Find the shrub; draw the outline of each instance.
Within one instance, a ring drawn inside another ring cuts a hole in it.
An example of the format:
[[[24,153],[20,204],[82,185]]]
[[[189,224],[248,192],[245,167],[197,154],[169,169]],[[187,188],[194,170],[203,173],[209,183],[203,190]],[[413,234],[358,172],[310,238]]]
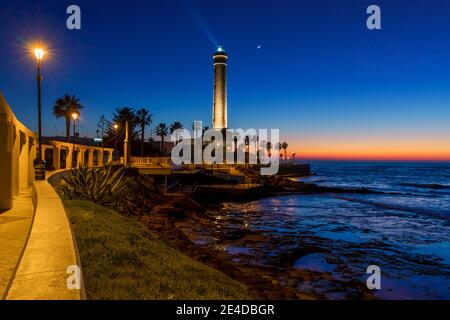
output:
[[[122,167],[116,170],[113,170],[111,164],[103,168],[94,168],[96,169],[87,168],[73,169],[68,177],[62,177],[63,181],[62,185],[58,186],[58,190],[68,199],[89,200],[101,205],[117,205],[118,202],[121,196],[129,186],[131,179],[126,176],[126,168]]]

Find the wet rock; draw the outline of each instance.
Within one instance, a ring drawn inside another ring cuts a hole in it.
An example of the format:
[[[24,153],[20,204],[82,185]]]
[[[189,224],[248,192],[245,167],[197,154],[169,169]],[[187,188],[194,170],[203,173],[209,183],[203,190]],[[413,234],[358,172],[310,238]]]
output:
[[[181,208],[178,208],[171,204],[161,204],[163,205],[158,205],[153,208],[152,212],[155,214],[160,215],[164,214],[169,215],[176,218],[185,218],[186,216]]]
[[[265,242],[267,240],[265,236],[260,234],[251,234],[249,235],[245,235],[241,240],[241,241],[246,242]]]

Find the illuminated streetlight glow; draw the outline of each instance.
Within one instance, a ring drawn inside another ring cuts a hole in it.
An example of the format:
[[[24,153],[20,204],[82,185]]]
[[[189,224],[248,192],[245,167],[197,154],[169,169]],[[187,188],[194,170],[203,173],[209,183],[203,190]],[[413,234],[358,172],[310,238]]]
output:
[[[40,48],[36,48],[35,50],[34,48],[34,54],[37,60],[42,60],[45,54],[45,53],[44,49]]]
[[[113,126],[115,130],[117,130],[119,126],[117,125],[119,124],[114,124],[114,126]]]
[[[76,113],[72,113],[72,118],[76,121],[78,119],[79,115]]]

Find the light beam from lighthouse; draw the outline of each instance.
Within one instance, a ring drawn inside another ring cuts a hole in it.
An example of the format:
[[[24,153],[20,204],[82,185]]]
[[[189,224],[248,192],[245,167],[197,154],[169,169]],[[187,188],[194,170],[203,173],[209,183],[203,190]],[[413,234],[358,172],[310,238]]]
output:
[[[226,72],[227,62],[228,56],[224,50],[222,46],[219,46],[216,53],[213,55],[214,61],[214,88],[213,111],[213,129],[221,130],[227,128],[227,93]]]

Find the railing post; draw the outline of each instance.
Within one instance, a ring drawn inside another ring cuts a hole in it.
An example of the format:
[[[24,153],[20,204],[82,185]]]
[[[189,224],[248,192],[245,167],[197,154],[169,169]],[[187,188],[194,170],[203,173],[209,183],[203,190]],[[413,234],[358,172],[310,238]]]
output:
[[[98,158],[98,164],[96,164],[100,167],[103,167],[104,163],[104,158],[103,149],[99,150],[97,150]]]
[[[124,166],[128,166],[129,162],[129,157],[130,153],[129,146],[129,124],[127,120],[125,123],[125,131],[124,150]]]
[[[60,162],[61,164],[60,155],[60,148],[55,144],[53,144],[53,165],[56,171],[60,169]]]

